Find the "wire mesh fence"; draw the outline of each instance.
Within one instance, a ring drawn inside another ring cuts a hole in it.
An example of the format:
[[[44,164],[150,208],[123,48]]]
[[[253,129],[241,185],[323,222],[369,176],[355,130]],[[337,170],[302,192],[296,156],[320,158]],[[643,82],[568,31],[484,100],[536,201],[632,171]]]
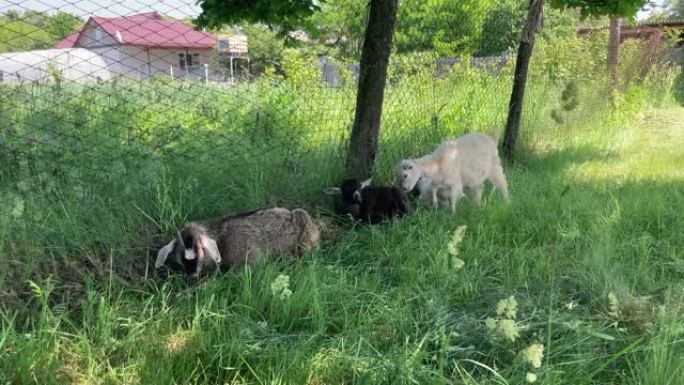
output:
[[[196,30],[191,21],[200,12],[196,6],[174,1],[59,1],[0,2],[0,163],[2,207],[0,211],[0,245],[7,269],[0,287],[12,280],[12,272],[46,273],[45,265],[66,265],[75,258],[88,261],[95,271],[105,269],[107,257],[116,256],[120,273],[138,277],[147,264],[146,255],[159,246],[160,236],[185,220],[273,204],[309,207],[327,207],[321,189],[337,182],[342,173],[354,113],[361,28],[299,30],[282,36],[261,25],[238,25],[218,31]],[[411,30],[402,22],[410,18],[400,12],[395,48],[390,64],[375,179],[391,183],[393,166],[401,159],[426,153],[442,141],[468,131],[502,132],[508,110],[517,26],[496,33],[480,25],[479,39],[460,49],[459,39],[417,44],[432,31]],[[559,12],[547,14],[549,31],[535,46],[523,119],[523,146],[533,146],[540,139],[601,118],[627,97],[641,97],[655,102],[671,85],[677,69],[672,58],[676,48],[661,27],[644,39],[637,33],[622,43],[618,100],[607,86],[606,55],[607,33],[599,26],[576,33],[580,19]],[[345,12],[338,25],[363,26],[363,12]],[[502,9],[495,9],[480,18],[496,25]],[[340,9],[359,7],[360,1],[338,1]],[[511,13],[518,15],[519,5],[513,4]]]

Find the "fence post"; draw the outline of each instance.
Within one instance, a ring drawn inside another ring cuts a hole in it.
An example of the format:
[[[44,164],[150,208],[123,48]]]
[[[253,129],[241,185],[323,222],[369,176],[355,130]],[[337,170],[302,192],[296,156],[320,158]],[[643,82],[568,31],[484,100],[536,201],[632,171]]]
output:
[[[170,76],[172,81],[174,80],[173,67],[173,65],[170,65]]]
[[[618,82],[618,68],[619,60],[621,19],[616,17],[610,17],[609,37],[607,55],[607,65],[611,83],[613,89],[617,88]]]
[[[231,85],[235,84],[234,83],[234,79],[233,62],[233,57],[231,56],[229,57],[230,65],[230,73]]]
[[[208,63],[206,63],[204,64],[205,80],[205,84],[208,84],[209,82],[209,72],[208,67],[209,67]]]

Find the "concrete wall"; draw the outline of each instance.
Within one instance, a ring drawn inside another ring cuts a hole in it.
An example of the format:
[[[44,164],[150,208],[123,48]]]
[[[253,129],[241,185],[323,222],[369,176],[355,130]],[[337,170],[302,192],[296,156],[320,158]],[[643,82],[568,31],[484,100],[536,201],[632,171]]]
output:
[[[0,54],[0,81],[7,82],[36,81],[42,83],[54,82],[56,73],[65,81],[72,82],[93,82],[99,80],[108,81],[111,75],[105,58],[90,50],[82,48],[71,48],[67,49],[60,49],[40,50]]]

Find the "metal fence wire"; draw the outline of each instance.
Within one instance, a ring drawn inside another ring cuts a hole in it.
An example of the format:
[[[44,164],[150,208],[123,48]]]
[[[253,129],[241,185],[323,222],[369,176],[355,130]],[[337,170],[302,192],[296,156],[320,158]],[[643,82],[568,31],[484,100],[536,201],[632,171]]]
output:
[[[163,235],[186,220],[273,204],[318,208],[330,205],[320,190],[339,181],[344,163],[355,108],[359,49],[362,43],[354,29],[298,30],[283,36],[263,25],[237,25],[218,30],[197,30],[191,22],[201,10],[195,5],[174,0],[122,1],[0,1],[0,246],[5,273],[0,273],[0,292],[15,271],[40,270],[41,261],[63,265],[76,256],[89,261],[95,271],[105,269],[107,258],[115,256],[121,273],[138,268],[150,250],[156,250]],[[519,26],[493,33],[498,8],[483,16],[470,41],[425,42],[432,32],[412,29],[400,10],[385,96],[375,179],[380,182],[391,183],[393,166],[401,159],[430,151],[440,142],[469,131],[502,132],[507,113]],[[596,20],[587,28],[573,13],[548,12],[545,32],[538,39],[531,65],[521,133],[523,150],[532,140],[604,116],[616,102],[608,88],[606,67],[607,21]],[[632,83],[648,84],[656,96],[676,74],[676,47],[663,28],[652,25],[649,33],[626,36],[621,47],[618,91],[628,95]],[[340,13],[339,26],[356,17],[350,25],[363,25],[363,13]],[[358,6],[359,1],[339,0],[339,9]],[[511,1],[513,15],[520,15],[518,2]]]

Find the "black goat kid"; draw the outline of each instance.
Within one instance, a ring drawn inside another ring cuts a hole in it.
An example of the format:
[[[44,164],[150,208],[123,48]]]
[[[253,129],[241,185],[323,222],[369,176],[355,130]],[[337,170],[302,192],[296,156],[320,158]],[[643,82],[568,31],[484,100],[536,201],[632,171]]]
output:
[[[341,215],[351,215],[354,219],[359,220],[365,223],[374,224],[378,223],[382,221],[404,216],[408,212],[403,193],[396,187],[370,186],[371,179],[361,182],[355,179],[345,179],[339,187],[330,187],[325,189],[324,192],[329,195],[341,195],[341,205],[338,205],[337,210]]]

